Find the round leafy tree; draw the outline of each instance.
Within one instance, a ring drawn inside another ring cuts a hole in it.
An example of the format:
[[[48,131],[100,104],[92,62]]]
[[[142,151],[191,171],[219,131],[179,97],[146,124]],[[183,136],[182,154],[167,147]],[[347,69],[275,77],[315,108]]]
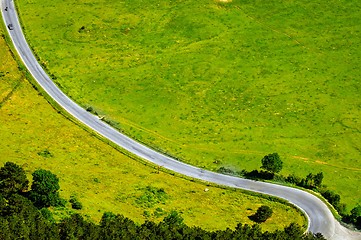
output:
[[[35,203],[33,204],[39,208],[53,206],[57,206],[62,205],[62,200],[59,196],[58,190],[60,189],[59,180],[56,175],[46,170],[41,169],[34,171],[33,175],[33,181],[31,187],[30,195],[30,199]]]
[[[262,162],[262,166],[261,168],[266,170],[272,173],[277,173],[281,171],[283,166],[283,163],[278,154],[279,153],[271,153],[273,154],[269,154],[263,157]]]

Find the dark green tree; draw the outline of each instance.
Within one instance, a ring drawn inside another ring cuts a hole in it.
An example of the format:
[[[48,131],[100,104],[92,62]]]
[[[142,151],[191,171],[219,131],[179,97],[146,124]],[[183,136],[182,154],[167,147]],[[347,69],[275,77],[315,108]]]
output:
[[[325,240],[327,239],[320,233],[315,233],[317,234],[314,234],[313,238],[314,236],[314,239]]]
[[[266,170],[272,173],[277,173],[281,171],[283,166],[283,163],[278,154],[279,153],[271,153],[273,154],[269,154],[263,157],[262,161],[262,165],[261,168]]]
[[[316,188],[321,186],[323,178],[324,177],[322,172],[320,172],[315,175],[311,173],[309,173],[306,177],[305,181],[302,183],[304,184],[303,187],[310,188]]]
[[[356,221],[355,226],[359,229],[361,229],[361,216],[359,216]]]
[[[296,239],[300,237],[298,236],[302,236],[303,232],[301,228],[298,224],[294,223],[291,223],[289,226],[285,227],[284,231],[287,237],[286,239]]]
[[[35,206],[39,208],[54,206],[60,206],[64,205],[63,200],[59,196],[58,190],[60,189],[59,180],[56,175],[46,170],[40,169],[35,171],[32,175],[33,177],[33,181],[31,186],[31,190],[29,194],[29,198],[33,201]]]
[[[264,222],[269,218],[272,216],[273,212],[271,208],[267,206],[263,205],[262,206],[258,208],[256,213],[248,218],[258,223],[260,223]]]
[[[322,172],[320,172],[315,175],[313,177],[315,187],[320,187],[322,183],[323,177],[324,177]]]
[[[91,222],[84,220],[82,216],[78,214],[74,214],[69,217],[62,220],[58,225],[60,237],[62,239],[81,239],[88,240],[99,239],[100,229],[97,225]]]
[[[340,202],[340,195],[330,190],[328,190],[324,192],[321,192],[322,196],[326,198],[330,204],[334,206],[334,208],[338,211],[340,215],[346,215],[346,205]]]
[[[9,226],[9,224],[8,220],[4,218],[0,218],[0,239],[5,240],[12,240],[15,238],[12,238],[12,232]]]
[[[340,195],[330,190],[328,190],[324,192],[323,191],[322,196],[323,196],[328,200],[330,204],[331,204],[335,207],[339,205],[340,203]]]
[[[15,193],[21,193],[27,190],[28,188],[29,181],[28,181],[24,170],[18,165],[14,163],[10,162],[6,162],[4,166],[0,168],[0,194],[1,194],[5,197],[7,197]]]
[[[286,179],[286,181],[292,184],[299,185],[301,182],[301,178],[297,176],[294,174],[290,174]]]
[[[43,208],[39,210],[41,211],[40,212],[44,219],[48,220],[50,222],[55,222],[52,212],[47,208]]]
[[[350,220],[356,227],[360,229],[361,227],[361,206],[359,205],[358,205],[352,209],[351,212],[350,216]]]
[[[0,225],[7,224],[5,229],[0,228],[0,239],[50,239],[54,240],[58,239],[57,234],[56,226],[45,220],[41,214],[38,210],[29,199],[21,195],[17,194],[13,194],[7,199],[5,209],[1,212],[0,219],[5,220]],[[3,229],[6,232],[2,232]]]
[[[314,175],[311,173],[310,173],[306,176],[305,183],[305,187],[309,188],[313,186],[314,186]]]

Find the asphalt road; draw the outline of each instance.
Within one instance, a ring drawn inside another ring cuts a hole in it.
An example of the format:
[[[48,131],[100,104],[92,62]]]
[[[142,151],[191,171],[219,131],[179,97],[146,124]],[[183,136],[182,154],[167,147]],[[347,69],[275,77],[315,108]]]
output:
[[[321,232],[327,239],[361,239],[361,234],[350,231],[340,225],[334,218],[331,212],[323,202],[312,194],[296,189],[279,185],[243,179],[216,173],[195,167],[178,161],[155,151],[125,136],[79,106],[62,92],[52,81],[37,61],[29,47],[24,37],[18,18],[14,4],[12,0],[1,0],[1,10],[4,22],[7,27],[9,34],[18,53],[28,70],[34,78],[51,97],[70,114],[84,124],[109,140],[130,152],[144,159],[162,167],[190,177],[218,184],[276,196],[287,200],[302,210],[308,218],[309,222],[309,231],[316,233]],[[13,26],[8,28],[9,24]]]

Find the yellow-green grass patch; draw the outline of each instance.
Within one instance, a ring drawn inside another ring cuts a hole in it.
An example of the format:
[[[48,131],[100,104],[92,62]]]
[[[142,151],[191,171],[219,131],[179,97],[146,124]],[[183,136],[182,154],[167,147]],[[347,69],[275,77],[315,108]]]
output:
[[[0,109],[0,166],[7,161],[11,161],[23,166],[30,178],[32,171],[40,168],[49,170],[59,177],[61,188],[61,197],[68,199],[73,194],[83,205],[83,210],[77,211],[92,220],[99,221],[104,212],[109,211],[122,214],[140,223],[147,219],[158,221],[173,209],[180,212],[188,225],[195,225],[209,230],[231,228],[235,227],[238,222],[253,224],[247,217],[255,212],[260,205],[269,205],[275,213],[266,223],[261,224],[264,230],[274,230],[283,227],[292,222],[296,222],[301,225],[305,225],[305,219],[299,212],[292,207],[243,193],[238,190],[224,189],[176,177],[145,165],[140,162],[126,156],[100,140],[67,119],[50,106],[46,101],[31,85],[26,79],[21,79],[22,83]],[[0,81],[1,94],[10,91],[13,83],[17,81],[23,75],[17,69],[17,65],[8,52],[2,49],[8,49],[3,39],[0,39],[0,59],[8,59],[2,67],[9,72],[7,81]],[[148,186],[158,190],[163,189],[166,195],[164,199],[159,199],[146,191]],[[144,196],[150,198],[150,204],[146,204],[141,200]],[[57,216],[69,213],[56,210]]]
[[[36,0],[18,0],[18,4],[28,39],[44,65],[52,73],[63,90],[83,106],[92,106],[97,112],[118,123],[118,127],[127,134],[151,146],[175,156],[183,161],[213,170],[223,166],[238,170],[259,168],[261,158],[268,153],[278,152],[285,163],[282,174],[294,173],[304,178],[309,172],[316,173],[323,170],[325,176],[324,183],[341,195],[341,201],[347,203],[349,209],[361,201],[360,183],[361,179],[361,137],[360,128],[361,104],[359,94],[361,69],[360,10],[360,1],[333,0],[329,1],[250,1],[240,0],[224,3],[212,0],[160,1],[112,1]]]

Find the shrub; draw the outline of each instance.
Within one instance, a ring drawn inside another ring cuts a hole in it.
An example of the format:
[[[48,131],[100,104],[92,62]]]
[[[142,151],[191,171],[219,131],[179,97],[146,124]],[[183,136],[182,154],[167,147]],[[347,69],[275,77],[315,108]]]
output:
[[[299,185],[300,185],[301,179],[301,178],[293,174],[290,174],[286,179],[287,182],[292,184]]]
[[[82,204],[78,201],[76,201],[72,203],[72,208],[78,210],[82,209]]]
[[[244,176],[247,178],[257,180],[257,179],[272,180],[274,177],[274,173],[272,173],[267,171],[263,171],[253,170],[253,171],[245,173]]]
[[[345,215],[346,205],[341,203],[340,202],[340,195],[330,190],[326,190],[325,192],[321,192],[321,195],[326,198],[331,205],[338,211],[340,215]]]
[[[267,206],[263,205],[264,206],[259,207],[256,213],[248,218],[252,219],[251,220],[256,222],[259,223],[265,222],[266,220],[272,216],[273,212],[271,208]]]
[[[72,208],[78,210],[82,209],[83,206],[82,206],[81,202],[78,201],[75,196],[71,196],[69,201],[71,204]]]
[[[37,153],[38,155],[43,157],[48,158],[53,157],[53,154],[47,149],[46,149],[42,151]]]
[[[148,208],[152,207],[156,204],[161,203],[165,203],[165,202],[168,198],[168,196],[164,190],[163,188],[158,188],[150,186],[148,186],[144,189],[144,193],[140,196],[137,198],[135,202],[138,204]]]
[[[235,171],[234,171],[231,169],[223,167],[220,167],[217,171],[217,172],[222,174],[234,176],[236,175]]]

